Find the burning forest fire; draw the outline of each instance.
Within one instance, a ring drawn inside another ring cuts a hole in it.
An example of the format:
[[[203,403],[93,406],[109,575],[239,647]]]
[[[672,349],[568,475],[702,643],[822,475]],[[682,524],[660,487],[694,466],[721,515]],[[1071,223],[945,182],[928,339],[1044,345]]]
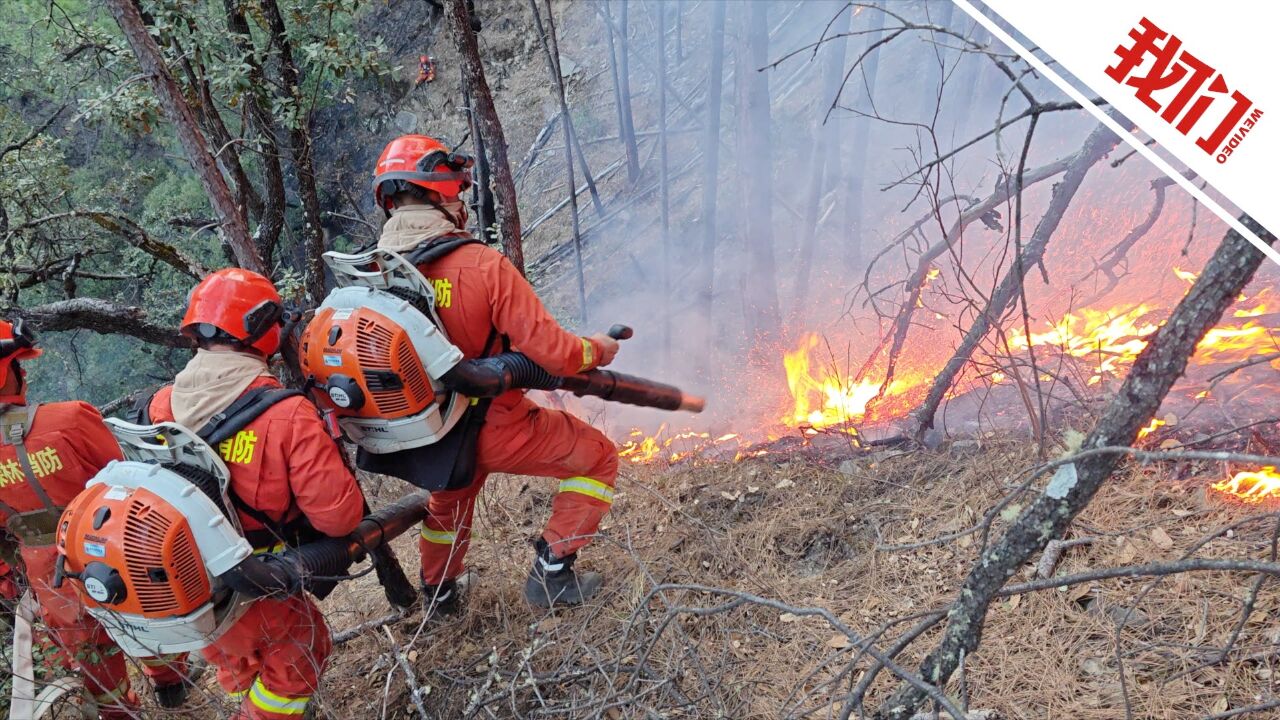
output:
[[[903,418],[926,391],[937,368],[909,367],[898,371],[881,398],[878,377],[855,378],[856,365],[839,363],[827,337],[811,332],[803,335],[793,349],[782,352],[781,361],[787,392],[778,402],[776,414],[750,424],[716,436],[712,431],[670,428],[665,423],[652,433],[634,428],[622,444],[619,455],[631,463],[677,463],[691,459],[733,460],[769,454],[767,445],[785,437],[810,438],[820,433],[847,435],[857,444],[860,427]],[[1148,303],[1102,309],[1083,308],[1063,314],[1060,319],[1028,334],[1015,330],[1008,337],[1008,350],[1022,355],[1035,348],[1041,368],[1051,362],[1068,361],[1086,387],[1100,387],[1125,375],[1162,321],[1165,311]],[[1266,287],[1252,297],[1240,296],[1237,308],[1225,322],[1207,333],[1192,360],[1193,367],[1221,366],[1280,351],[1280,327],[1271,327],[1264,321],[1269,312]],[[1213,490],[1251,504],[1280,498],[1280,474],[1272,467],[1242,472],[1211,486]],[[1016,361],[1005,367],[982,375],[993,386],[1011,385]],[[1138,433],[1141,442],[1160,429],[1178,424],[1171,414],[1153,420]],[[1175,268],[1174,275],[1188,283],[1195,282],[1195,274]],[[1198,402],[1210,397],[1208,388],[1186,395]],[[953,399],[979,388],[979,383],[952,392]],[[1280,359],[1270,364],[1280,370]]]
[[[1226,494],[1246,503],[1256,504],[1280,499],[1280,474],[1274,466],[1266,466],[1257,471],[1243,471],[1235,473],[1229,480],[1222,481],[1211,486],[1213,490]]]

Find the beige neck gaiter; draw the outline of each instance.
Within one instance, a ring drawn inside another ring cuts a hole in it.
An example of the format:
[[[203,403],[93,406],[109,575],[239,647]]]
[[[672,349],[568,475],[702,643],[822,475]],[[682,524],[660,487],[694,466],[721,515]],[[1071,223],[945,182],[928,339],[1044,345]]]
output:
[[[270,375],[265,360],[256,354],[231,351],[212,351],[200,349],[182,371],[176,376],[171,397],[171,408],[177,423],[193,431],[198,431],[214,415],[230,406],[259,377]]]
[[[414,205],[393,209],[391,216],[384,225],[378,244],[379,248],[399,253],[409,252],[424,242],[446,235],[462,231],[448,215],[461,218],[465,210],[461,200],[443,205],[449,214],[429,205]]]

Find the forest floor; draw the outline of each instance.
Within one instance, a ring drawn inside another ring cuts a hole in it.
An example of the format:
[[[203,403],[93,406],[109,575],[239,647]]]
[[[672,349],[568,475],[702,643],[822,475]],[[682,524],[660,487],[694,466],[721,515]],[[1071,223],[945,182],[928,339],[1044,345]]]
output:
[[[820,618],[751,605],[700,616],[689,609],[714,607],[730,598],[673,589],[653,593],[655,585],[690,583],[746,592],[798,607],[822,607],[864,635],[886,622],[945,605],[979,552],[981,534],[894,552],[885,547],[926,541],[975,524],[1037,460],[1021,441],[994,437],[935,451],[885,452],[832,469],[808,455],[672,468],[627,466],[602,536],[581,554],[580,567],[604,572],[608,581],[598,601],[583,609],[551,613],[531,609],[520,596],[530,546],[549,510],[552,482],[495,475],[484,490],[470,555],[471,580],[465,611],[445,622],[422,624],[417,616],[340,644],[326,673],[321,706],[329,717],[415,717],[417,713],[393,652],[405,654],[427,712],[434,717],[730,717],[833,716],[851,683],[834,679],[854,657],[848,641]],[[1003,718],[1124,718],[1125,692],[1134,718],[1188,718],[1245,706],[1276,692],[1278,595],[1265,589],[1228,665],[1201,667],[1231,632],[1248,583],[1240,574],[1182,574],[1156,585],[1133,612],[1126,612],[1148,580],[1108,580],[1006,599],[989,616],[981,651],[965,663],[964,686],[972,708],[997,710]],[[1174,479],[1168,468],[1132,465],[1121,470],[1075,525],[1074,535],[1096,539],[1067,551],[1057,574],[1178,557],[1199,538],[1258,510],[1208,496],[1203,478]],[[335,633],[386,613],[387,606],[371,577],[345,585],[323,604]],[[1270,529],[1254,522],[1207,544],[1202,556],[1261,557],[1269,544]],[[407,569],[416,567],[415,539],[402,539],[397,548]],[[890,686],[883,677],[869,699],[874,703]],[[868,666],[864,659],[853,670],[854,683]],[[914,668],[921,658],[903,656],[902,665]],[[1031,578],[1031,566],[1014,583]]]

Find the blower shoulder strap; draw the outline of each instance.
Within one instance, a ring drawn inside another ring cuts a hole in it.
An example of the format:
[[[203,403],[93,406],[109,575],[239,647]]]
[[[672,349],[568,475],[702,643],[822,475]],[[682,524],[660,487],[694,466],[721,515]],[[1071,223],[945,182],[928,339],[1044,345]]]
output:
[[[470,244],[483,244],[482,241],[469,235],[446,235],[423,244],[403,256],[415,266],[431,263],[444,257],[457,249]]]
[[[249,390],[224,410],[212,416],[208,422],[195,433],[212,447],[233,436],[277,403],[289,398],[304,395],[301,390],[286,388],[274,388],[260,387]]]
[[[129,416],[129,420],[140,425],[152,425],[149,408],[155,396],[165,385],[155,386],[147,389],[136,399],[131,409]]]
[[[233,436],[276,404],[288,398],[305,395],[298,389],[260,387],[249,390],[224,410],[216,414],[196,433],[212,447]],[[248,504],[228,485],[227,494],[235,508],[252,518],[267,529],[270,536],[283,541],[288,534],[285,526],[271,518],[264,512]],[[250,538],[251,543],[262,538]]]

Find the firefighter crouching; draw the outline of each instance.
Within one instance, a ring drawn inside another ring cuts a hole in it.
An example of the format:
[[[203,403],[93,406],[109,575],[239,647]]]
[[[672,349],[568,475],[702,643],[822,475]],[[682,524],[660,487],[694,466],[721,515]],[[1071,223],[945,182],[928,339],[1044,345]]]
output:
[[[230,495],[247,537],[257,552],[272,552],[321,535],[340,537],[352,531],[362,518],[363,495],[311,402],[303,396],[291,396],[278,402],[216,448],[230,472]],[[170,386],[160,389],[150,401],[144,421],[172,421],[197,431],[243,395],[257,388],[281,386],[268,372],[267,359],[279,349],[283,306],[279,294],[267,277],[234,267],[210,274],[192,292],[180,331],[198,342],[198,351]],[[255,719],[300,718],[317,686],[331,648],[330,632],[321,613],[312,600],[300,592],[290,596],[261,598],[216,642],[201,652],[218,669],[217,678],[224,691],[241,699],[240,716]]]
[[[436,613],[456,609],[459,598],[456,581],[463,572],[476,498],[491,472],[552,477],[560,480],[549,521],[536,544],[536,556],[524,589],[527,600],[538,607],[580,604],[595,593],[603,580],[598,573],[573,571],[577,551],[591,540],[612,502],[618,469],[616,447],[603,433],[569,413],[539,407],[515,389],[493,400],[478,431],[473,471],[463,486],[432,493],[420,541],[425,598]],[[609,364],[618,350],[617,342],[603,333],[583,338],[564,330],[545,308],[528,282],[502,254],[475,240],[418,267],[434,288],[437,313],[449,338],[467,358],[485,357],[510,349],[521,351],[555,375],[578,373]],[[420,135],[407,135],[390,142],[379,157],[373,184],[377,203],[389,216],[377,245],[412,258],[414,251],[468,236],[465,230],[467,214],[459,195],[470,186],[469,158],[449,152],[438,140]]]
[[[34,346],[34,337],[21,326],[0,320],[0,517],[4,520],[8,538],[15,539],[29,586],[39,606],[40,615],[62,665],[78,670],[103,719],[112,720],[139,717],[139,697],[130,687],[126,658],[104,629],[86,610],[76,590],[69,584],[52,588],[57,553],[54,544],[56,526],[63,509],[105,465],[122,457],[119,446],[95,407],[79,401],[27,405],[25,374],[19,362],[38,357],[42,351]],[[176,708],[185,701],[190,687],[183,675],[187,670],[185,656],[145,659],[141,669],[154,686],[156,698],[163,707]]]

